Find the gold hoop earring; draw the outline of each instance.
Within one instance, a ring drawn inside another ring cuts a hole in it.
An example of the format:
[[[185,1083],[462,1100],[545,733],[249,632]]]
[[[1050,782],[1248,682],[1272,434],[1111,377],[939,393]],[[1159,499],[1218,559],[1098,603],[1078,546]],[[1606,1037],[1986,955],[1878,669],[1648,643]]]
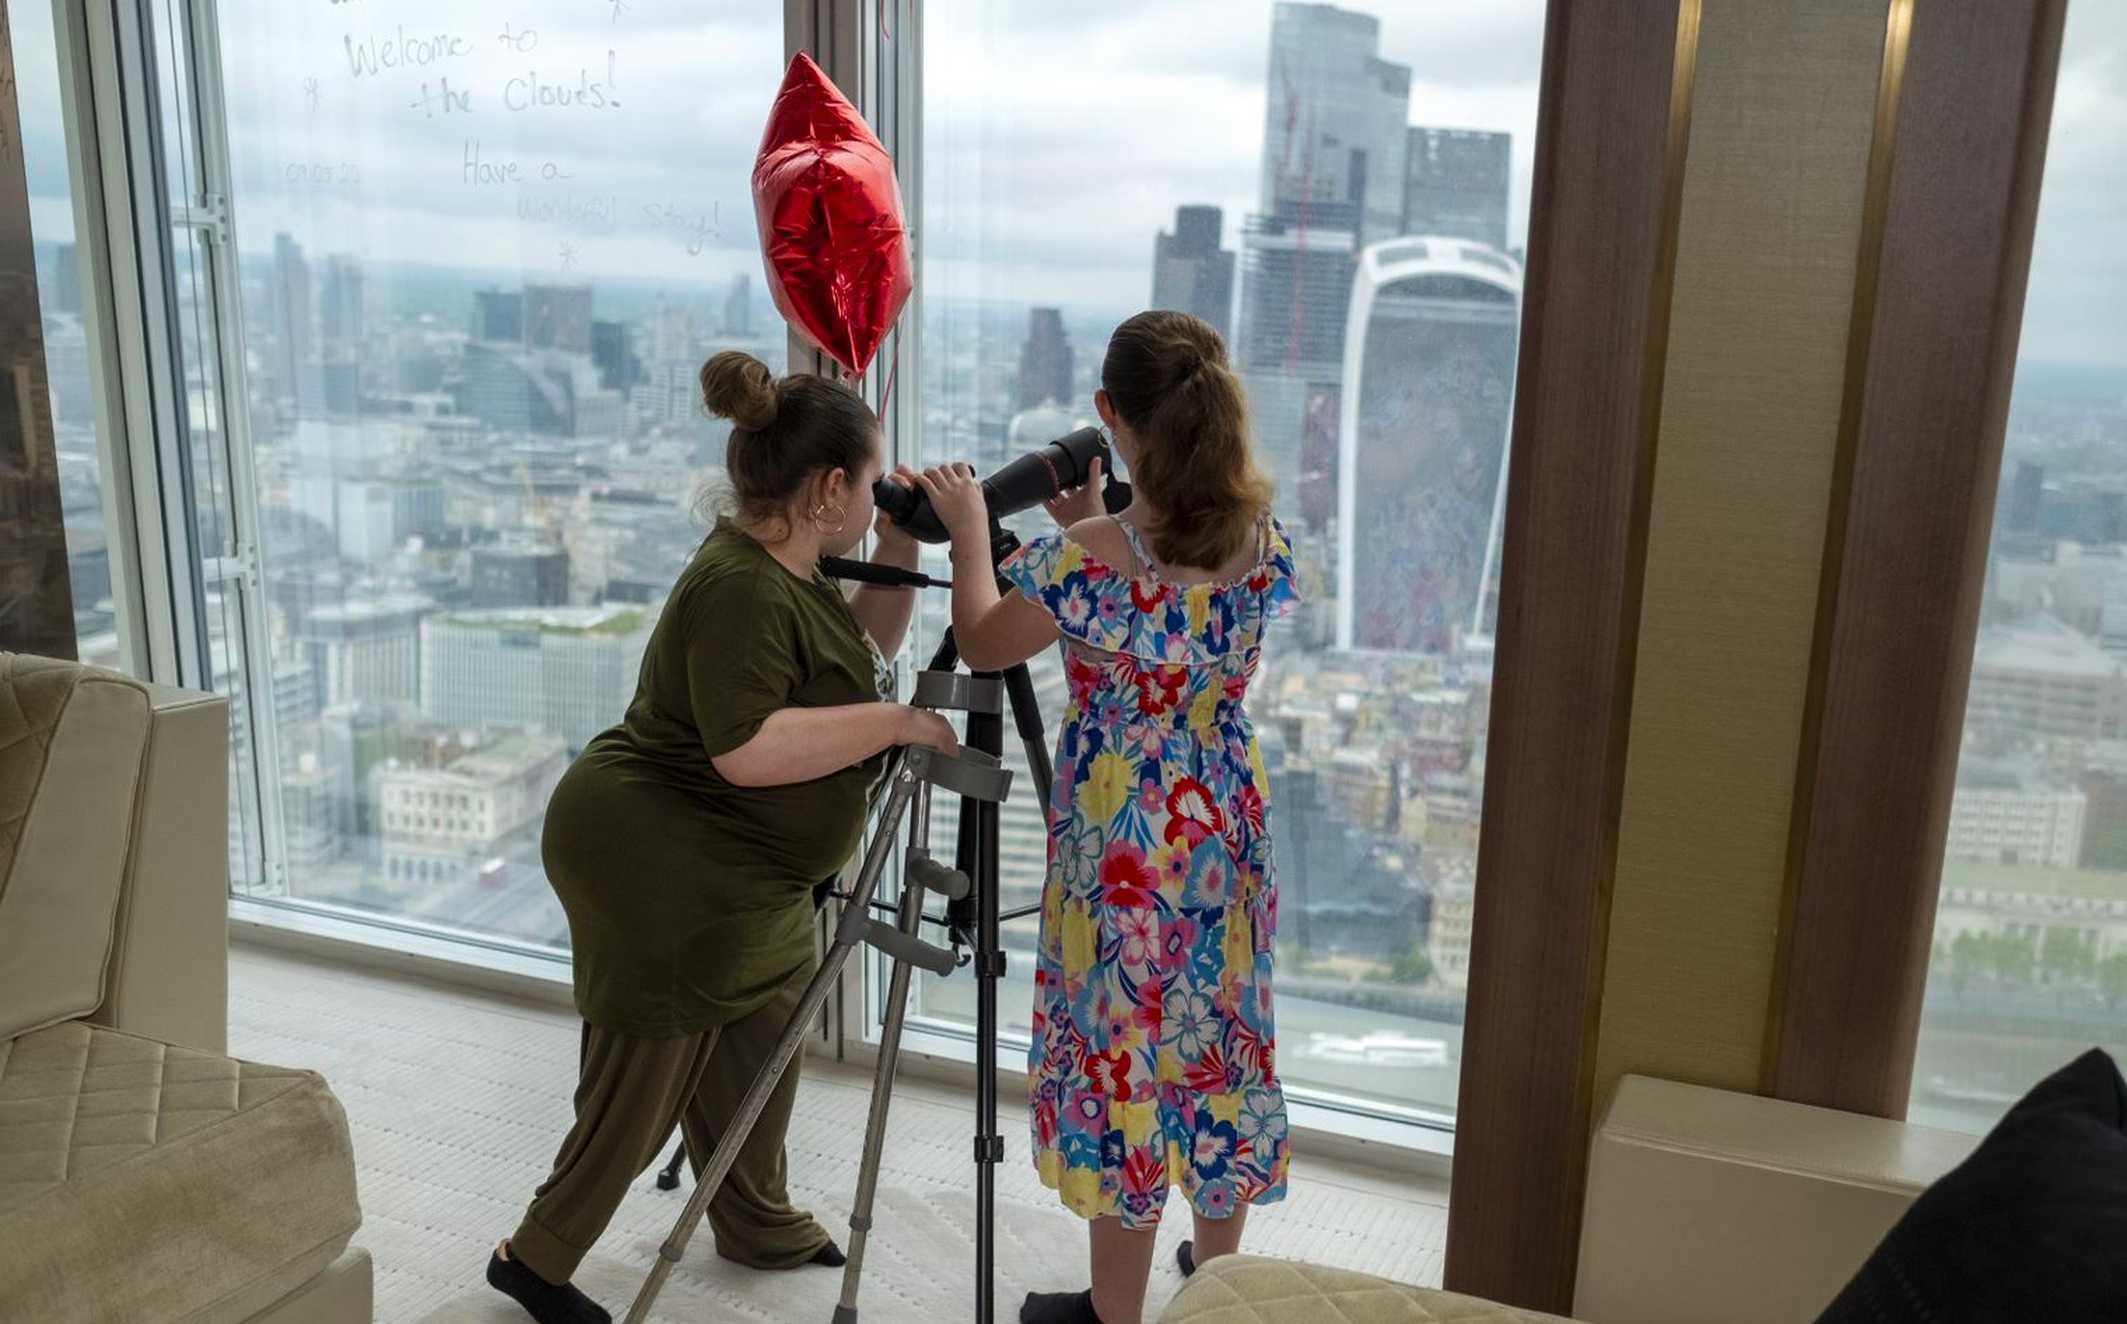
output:
[[[847,505],[834,508],[836,521],[832,529],[821,523],[823,514],[830,509],[823,503],[812,512],[811,518],[819,532],[826,536],[833,536],[843,531],[846,526],[847,514]]]

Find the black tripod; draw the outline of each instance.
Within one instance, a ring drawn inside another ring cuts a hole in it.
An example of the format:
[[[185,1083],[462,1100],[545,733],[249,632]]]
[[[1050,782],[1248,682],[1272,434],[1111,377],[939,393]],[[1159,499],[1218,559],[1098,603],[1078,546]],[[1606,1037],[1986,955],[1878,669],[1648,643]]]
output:
[[[1007,959],[999,938],[1000,923],[1039,912],[1039,904],[1001,913],[999,902],[999,798],[962,794],[953,869],[973,885],[949,900],[943,919],[920,914],[920,921],[944,926],[959,964],[971,964],[977,983],[976,1046],[977,1127],[973,1148],[976,1171],[976,1324],[994,1324],[994,1232],[996,1167],[1003,1161],[1004,1141],[997,1129],[997,986],[1006,974]],[[852,1236],[842,1301],[835,1313],[835,1324],[853,1324],[857,1317],[855,1298],[868,1236],[879,1144],[897,1058],[906,984],[905,966],[893,978],[859,1189],[851,1220]],[[1027,666],[1022,662],[1000,672],[974,673],[975,683],[1002,684],[1044,813],[1049,802],[1053,772],[1038,702]],[[994,705],[969,705],[963,747],[994,761],[1002,757],[1004,716]],[[943,586],[920,573],[833,559],[822,566],[831,576],[906,587]],[[951,673],[959,663],[958,645],[948,627],[924,674]],[[990,535],[993,568],[1019,549],[1019,539],[993,519]],[[657,1179],[659,1189],[676,1189],[686,1153],[683,1141]],[[861,887],[856,896],[836,895],[892,914],[901,908],[875,900]]]

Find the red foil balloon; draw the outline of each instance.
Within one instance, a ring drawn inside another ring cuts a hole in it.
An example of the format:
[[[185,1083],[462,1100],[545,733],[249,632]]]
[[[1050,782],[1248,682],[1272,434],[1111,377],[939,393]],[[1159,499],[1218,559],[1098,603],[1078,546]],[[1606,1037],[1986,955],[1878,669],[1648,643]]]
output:
[[[772,108],[752,178],[768,283],[778,309],[811,343],[855,375],[862,376],[913,289],[912,262],[899,189],[890,156],[857,111],[808,55],[795,56]]]

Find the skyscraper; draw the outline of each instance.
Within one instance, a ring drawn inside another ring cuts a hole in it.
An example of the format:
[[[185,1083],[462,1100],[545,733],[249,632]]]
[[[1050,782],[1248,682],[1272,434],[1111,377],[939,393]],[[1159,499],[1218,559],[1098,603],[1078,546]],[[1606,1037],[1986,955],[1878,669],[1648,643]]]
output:
[[[1305,468],[1302,455],[1309,401],[1336,391],[1341,381],[1346,322],[1355,262],[1354,235],[1349,231],[1320,231],[1270,217],[1251,217],[1243,234],[1242,315],[1236,357],[1249,397],[1263,461],[1281,494],[1291,495],[1301,487]]]
[[[1174,232],[1156,235],[1153,265],[1152,307],[1188,312],[1207,322],[1224,338],[1229,338],[1235,264],[1235,254],[1220,247],[1223,215],[1218,207],[1198,205],[1177,208]]]
[[[656,362],[687,360],[693,355],[693,331],[691,318],[686,307],[666,305],[661,299],[652,325],[651,342],[651,360]]]
[[[592,359],[598,371],[601,388],[625,393],[642,379],[642,362],[635,352],[628,324],[616,321],[593,321],[590,329]]]
[[[471,337],[478,341],[521,345],[524,339],[524,295],[519,291],[497,290],[475,291]]]
[[[723,334],[728,337],[747,337],[752,334],[750,288],[750,277],[743,272],[734,276],[723,307]]]
[[[1073,391],[1073,356],[1063,325],[1059,308],[1030,309],[1028,335],[1021,352],[1017,405],[1022,410],[1050,401],[1061,403],[1070,401]]]
[[[701,391],[697,365],[678,359],[663,359],[648,366],[641,381],[629,392],[629,403],[640,426],[681,425],[698,423],[702,416]]]
[[[515,347],[476,344],[468,346],[454,390],[459,412],[478,418],[496,430],[570,436],[575,431],[573,378],[568,357],[526,352]]]
[[[77,251],[73,243],[56,244],[54,260],[49,273],[49,288],[41,295],[46,301],[45,311],[80,315],[83,311]]]
[[[1312,231],[1276,218],[1251,216],[1244,234],[1244,288],[1245,310],[1240,359],[1246,370],[1287,374],[1298,380],[1338,381],[1356,252],[1350,231]]]
[[[1340,403],[1337,636],[1339,649],[1441,655],[1491,631],[1489,582],[1495,574],[1517,346],[1522,268],[1506,255],[1468,242],[1403,238],[1367,247],[1363,255],[1352,303]]]
[[[524,331],[526,344],[533,349],[556,349],[572,353],[590,352],[593,290],[590,285],[572,286],[530,285],[524,289]]]
[[[343,254],[326,257],[319,306],[320,340],[328,352],[352,353],[361,343],[364,327],[363,294],[363,273],[358,260]]]
[[[1413,126],[1409,129],[1403,233],[1416,236],[1436,235],[1473,240],[1505,253],[1508,247],[1507,216],[1512,137],[1506,133]]]
[[[1410,69],[1378,57],[1380,24],[1376,17],[1324,4],[1278,3],[1273,13],[1259,210],[1266,215],[1357,231],[1362,243],[1392,236],[1401,226],[1404,211]]]
[[[2011,533],[2029,534],[2039,531],[2044,511],[2044,491],[2046,470],[2043,463],[2030,460],[2018,460],[2011,489],[2006,527]]]
[[[1308,401],[1341,382],[1346,315],[1357,253],[1363,245],[1395,235],[1402,229],[1408,149],[1409,68],[1378,58],[1379,22],[1375,17],[1324,4],[1279,3],[1273,11],[1259,213],[1243,226],[1241,311],[1235,337],[1266,464],[1281,490],[1290,494],[1300,483],[1302,438]]]
[[[305,365],[315,361],[312,276],[301,246],[284,232],[275,234],[271,303],[274,343],[272,363],[277,392],[284,401],[295,402],[300,396],[300,382]]]
[[[316,698],[321,708],[351,703],[379,706],[414,703],[418,694],[418,643],[421,618],[433,605],[426,597],[400,593],[327,604],[316,607],[302,623],[300,637],[318,688]]]

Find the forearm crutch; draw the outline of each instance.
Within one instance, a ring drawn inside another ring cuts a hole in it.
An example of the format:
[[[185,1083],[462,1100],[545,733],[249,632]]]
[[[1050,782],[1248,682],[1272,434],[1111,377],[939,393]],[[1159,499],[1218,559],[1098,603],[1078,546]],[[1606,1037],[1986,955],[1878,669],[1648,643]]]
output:
[[[947,976],[958,964],[954,953],[924,941],[917,933],[925,890],[938,890],[950,898],[966,895],[971,885],[965,874],[930,859],[927,847],[930,788],[937,787],[968,800],[993,803],[1004,800],[1012,778],[995,757],[969,748],[951,756],[926,747],[909,747],[893,756],[888,799],[829,947],[792,1016],[705,1165],[697,1183],[626,1316],[627,1324],[645,1324],[655,1301],[848,960],[859,944],[869,944],[894,961],[888,1042],[883,1043],[857,1204],[864,1224],[854,1219],[849,1265],[860,1266],[893,1072],[910,965]],[[918,676],[915,704],[922,707],[996,713],[1002,708],[998,681],[950,673],[926,672]],[[903,816],[914,802],[922,809],[912,820],[898,925],[871,918],[872,902]],[[845,1273],[844,1303],[836,1309],[837,1320],[854,1318],[855,1273]]]

